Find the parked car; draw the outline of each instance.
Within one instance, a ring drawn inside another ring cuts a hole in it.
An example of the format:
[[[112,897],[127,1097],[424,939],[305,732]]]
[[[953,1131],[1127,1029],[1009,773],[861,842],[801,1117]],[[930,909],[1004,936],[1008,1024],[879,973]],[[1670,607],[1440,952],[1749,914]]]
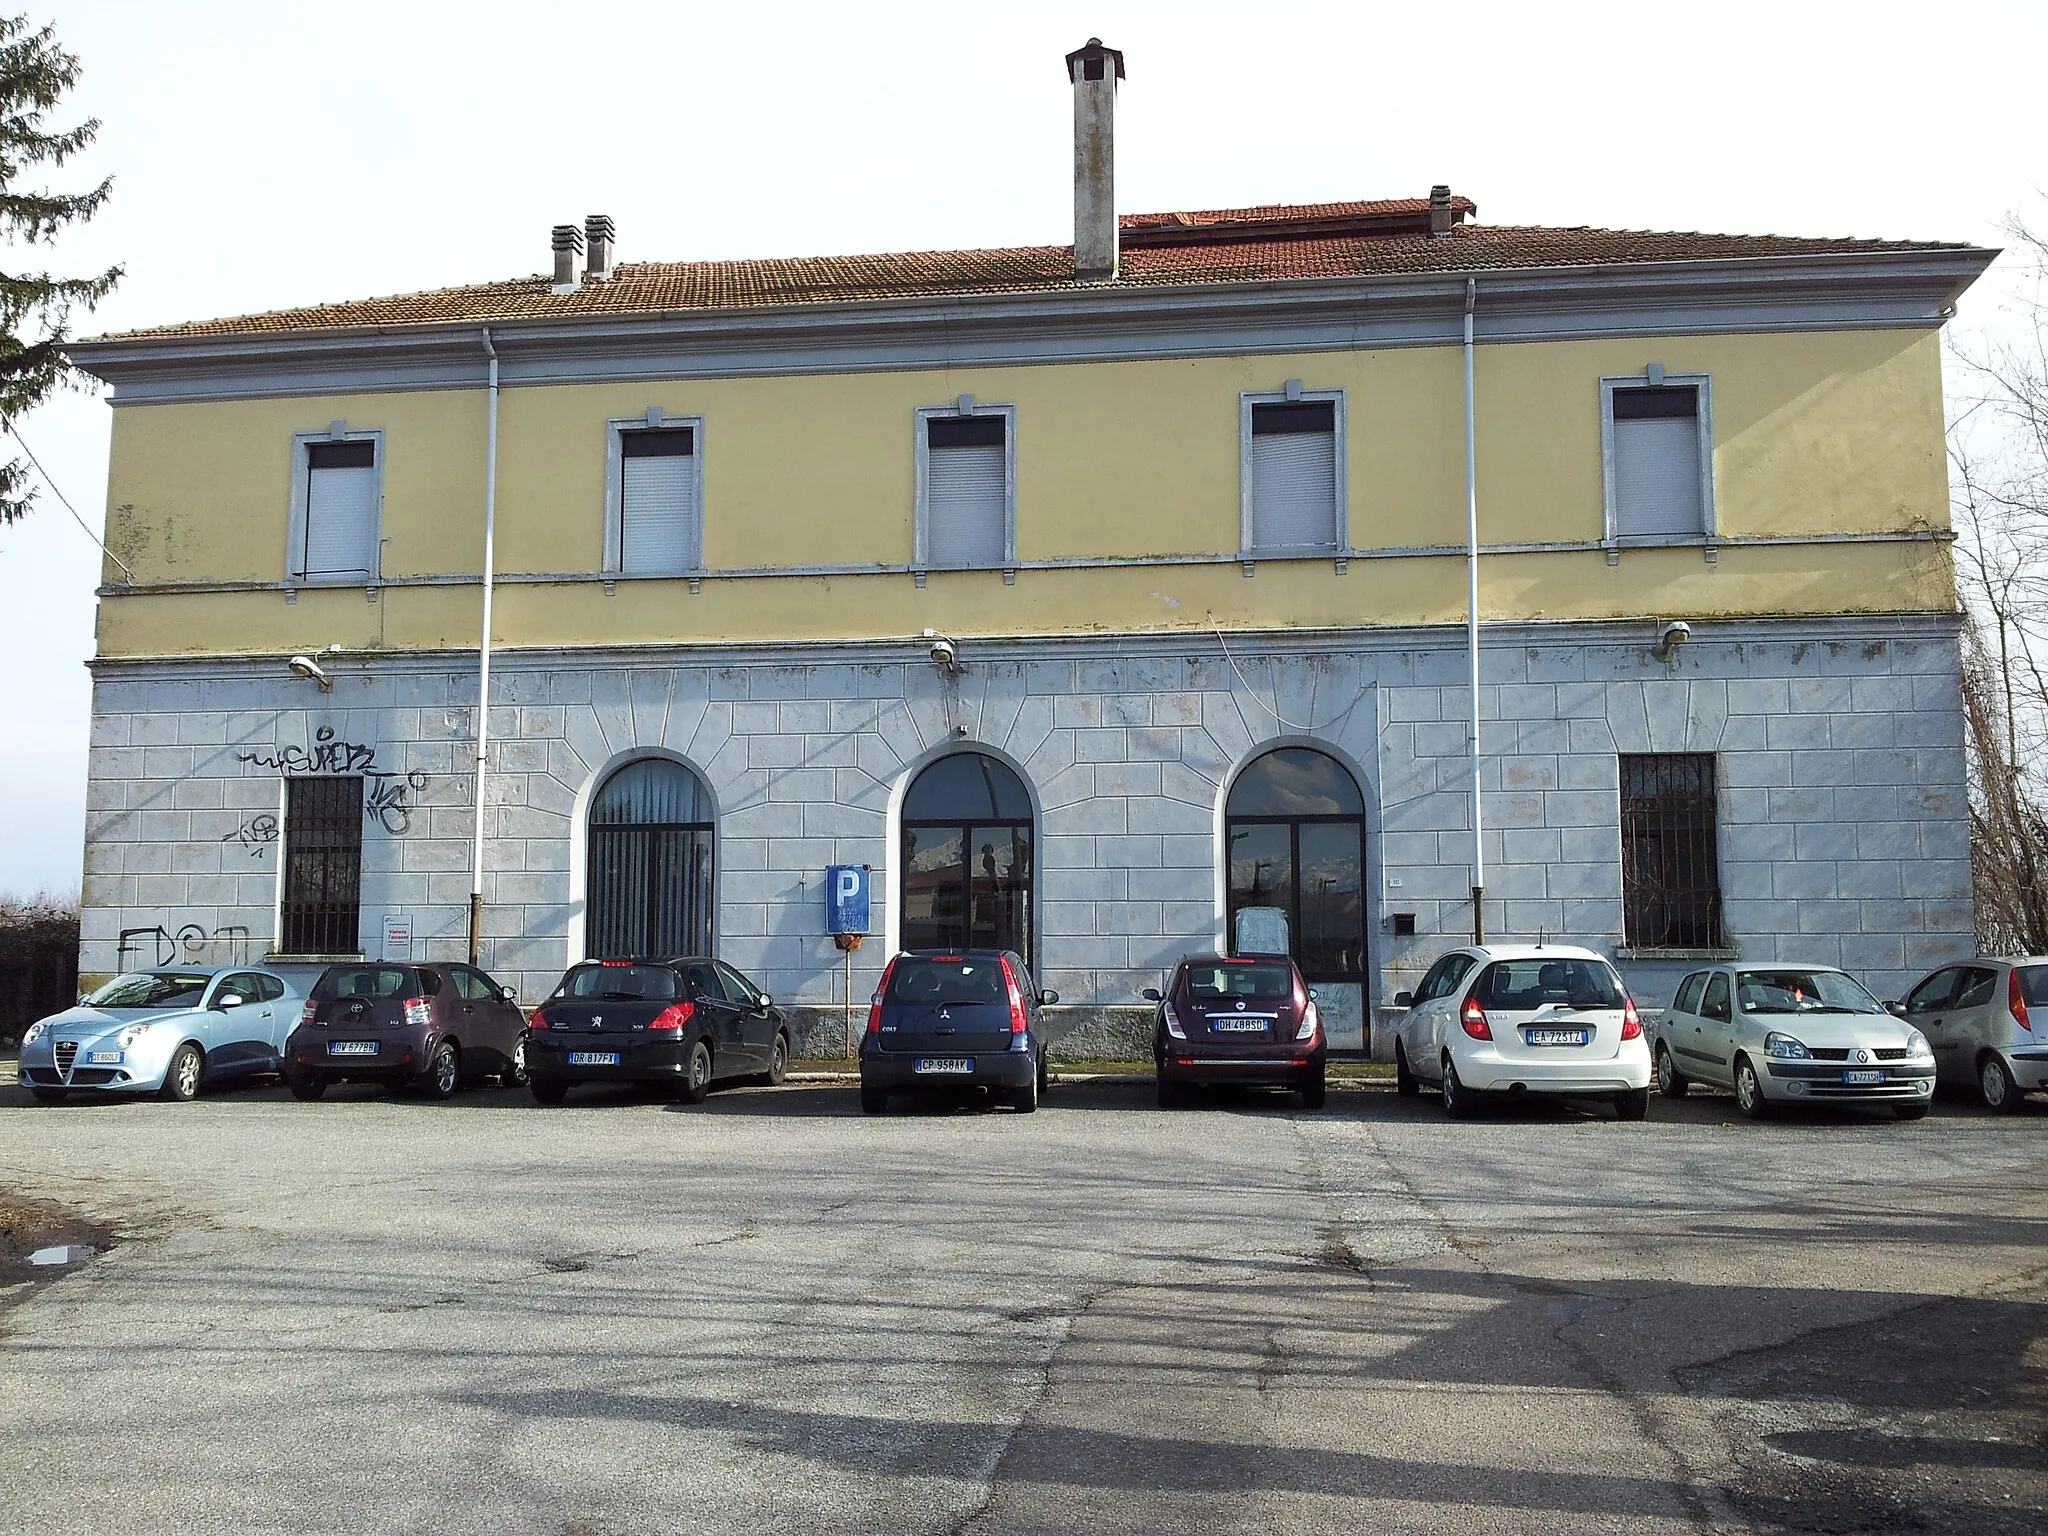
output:
[[[202,1083],[280,1071],[286,1038],[298,1011],[300,996],[284,978],[263,969],[181,967],[122,974],[90,993],[78,1006],[28,1026],[20,1050],[20,1079],[40,1102],[59,1103],[75,1090],[125,1094],[157,1094],[172,1100],[192,1100]]]
[[[1986,1108],[2004,1113],[2018,1108],[2023,1093],[2048,1089],[2048,958],[1978,959],[1934,970],[1908,990],[1896,1012],[1925,1035],[1933,1050],[1938,1081],[1973,1087]]]
[[[730,966],[705,956],[668,960],[601,960],[575,964],[530,1020],[529,1057],[532,1095],[542,1105],[559,1105],[577,1084],[631,1082],[658,1086],[688,1103],[701,1102],[718,1080],[755,1076],[775,1085],[783,1080],[791,1053],[787,1019],[768,994]]]
[[[286,1048],[286,1079],[295,1098],[314,1101],[335,1081],[369,1081],[395,1088],[418,1086],[437,1100],[452,1097],[464,1081],[495,1074],[507,1087],[526,1081],[526,1024],[513,993],[483,972],[464,964],[352,963],[328,967],[312,989]]]
[[[1020,1113],[1033,1113],[1047,1086],[1046,1033],[1041,1008],[1057,1001],[1057,992],[1036,990],[1026,962],[1015,951],[969,950],[901,952],[890,960],[874,995],[859,1055],[862,1109],[869,1114],[886,1113],[892,1092],[980,1086],[1004,1098]]]
[[[1888,1106],[1899,1119],[1919,1119],[1928,1112],[1936,1067],[1927,1036],[1891,1013],[1848,975],[1832,967],[1776,963],[1714,966],[1685,976],[1652,1033],[1659,1088],[1668,1098],[1682,1098],[1694,1081],[1732,1088],[1741,1113],[1760,1119],[1785,1102]]]
[[[1178,1104],[1190,1086],[1219,1083],[1273,1085],[1298,1090],[1305,1108],[1320,1109],[1326,1100],[1326,1042],[1315,997],[1292,960],[1285,957],[1230,957],[1201,953],[1181,959],[1165,992],[1147,988],[1143,995],[1156,1004],[1154,1053],[1158,1102],[1162,1108]]]
[[[1474,1112],[1481,1094],[1497,1092],[1611,1099],[1621,1120],[1641,1120],[1647,1112],[1651,1064],[1640,1015],[1612,963],[1589,949],[1555,945],[1492,945],[1460,948],[1440,957],[1414,993],[1400,993],[1394,1001],[1408,1010],[1397,1026],[1395,1057],[1398,1092],[1415,1095],[1426,1081],[1439,1087],[1446,1112],[1459,1118]]]

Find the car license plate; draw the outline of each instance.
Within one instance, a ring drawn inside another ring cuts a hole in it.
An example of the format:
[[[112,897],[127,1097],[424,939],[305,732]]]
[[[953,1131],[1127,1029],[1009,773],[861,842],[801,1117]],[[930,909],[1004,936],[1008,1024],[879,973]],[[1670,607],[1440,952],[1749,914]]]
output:
[[[1268,1022],[1263,1019],[1227,1017],[1211,1019],[1211,1028],[1218,1032],[1264,1033],[1268,1027]]]
[[[379,1054],[380,1043],[375,1041],[331,1041],[329,1045],[329,1056],[367,1056]]]
[[[569,1055],[569,1064],[577,1066],[615,1066],[621,1064],[621,1055],[617,1052],[585,1051],[571,1051]]]
[[[1883,1070],[1844,1070],[1843,1080],[1846,1085],[1878,1085],[1884,1082]]]
[[[1523,1031],[1526,1044],[1532,1047],[1583,1046],[1588,1043],[1590,1032],[1584,1028],[1530,1028]]]
[[[936,1075],[962,1075],[971,1074],[974,1060],[967,1058],[920,1058],[914,1062],[914,1071],[919,1074]]]
[[[103,1049],[87,1052],[86,1061],[90,1064],[105,1064],[109,1065],[121,1063],[123,1056],[121,1051],[117,1049]]]

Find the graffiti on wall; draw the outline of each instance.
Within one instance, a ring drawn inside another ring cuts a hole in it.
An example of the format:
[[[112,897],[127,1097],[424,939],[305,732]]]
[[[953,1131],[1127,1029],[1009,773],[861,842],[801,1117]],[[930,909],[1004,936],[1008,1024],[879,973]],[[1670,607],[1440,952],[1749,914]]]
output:
[[[401,776],[395,773],[374,773],[365,775],[369,781],[365,801],[365,814],[379,822],[389,834],[402,836],[410,830],[413,807],[410,796],[425,790],[431,780],[424,772],[415,771]]]
[[[120,933],[116,964],[119,971],[141,966],[227,964],[238,965],[250,963],[250,933],[245,925],[224,925],[210,930],[196,922],[187,922],[174,929],[163,923],[124,929]]]
[[[253,817],[219,839],[223,842],[234,842],[245,848],[252,859],[261,859],[268,845],[277,841],[280,834],[279,818],[267,813]]]
[[[357,774],[370,772],[374,767],[376,752],[374,746],[337,740],[332,726],[320,726],[313,747],[290,746],[236,753],[236,760],[289,775],[322,774]]]
[[[375,746],[338,739],[332,726],[320,726],[311,747],[290,746],[237,752],[237,761],[290,776],[323,775],[354,775],[366,779],[365,817],[396,837],[410,832],[418,796],[428,788],[431,777],[420,771],[403,772],[377,767]],[[279,830],[275,816],[258,816],[222,838],[222,842],[235,841],[250,849],[251,858],[261,858],[263,845],[277,840]]]

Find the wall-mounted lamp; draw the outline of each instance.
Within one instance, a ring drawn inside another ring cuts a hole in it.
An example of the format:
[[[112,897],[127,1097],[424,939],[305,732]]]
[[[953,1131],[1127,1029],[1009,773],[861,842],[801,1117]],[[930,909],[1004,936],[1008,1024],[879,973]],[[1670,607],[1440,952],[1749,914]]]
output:
[[[308,655],[296,654],[289,658],[287,665],[293,674],[317,682],[323,693],[332,693],[333,681],[330,675]],[[329,646],[322,654],[331,657],[340,654],[342,647],[337,643]]]
[[[957,645],[955,641],[931,628],[923,630],[923,638],[927,642],[930,659],[944,675],[955,676],[966,669],[957,661]]]
[[[1657,644],[1653,647],[1652,656],[1660,662],[1670,662],[1679,648],[1689,640],[1691,633],[1690,625],[1681,619],[1664,623]]]

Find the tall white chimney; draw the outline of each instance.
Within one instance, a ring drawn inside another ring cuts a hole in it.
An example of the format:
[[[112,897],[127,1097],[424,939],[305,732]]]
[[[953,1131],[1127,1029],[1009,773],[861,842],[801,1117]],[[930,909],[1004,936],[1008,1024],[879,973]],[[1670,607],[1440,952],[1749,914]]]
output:
[[[608,281],[614,276],[615,226],[610,215],[592,214],[585,219],[585,230],[587,245],[587,275],[593,281]]]
[[[1083,280],[1107,281],[1116,278],[1119,262],[1119,234],[1114,187],[1114,124],[1117,84],[1126,75],[1122,52],[1105,47],[1099,38],[1091,38],[1083,48],[1067,55],[1066,64],[1074,92],[1075,274]]]
[[[583,273],[584,233],[577,225],[553,226],[551,241],[554,263],[554,291],[558,293],[571,292],[580,287]]]

